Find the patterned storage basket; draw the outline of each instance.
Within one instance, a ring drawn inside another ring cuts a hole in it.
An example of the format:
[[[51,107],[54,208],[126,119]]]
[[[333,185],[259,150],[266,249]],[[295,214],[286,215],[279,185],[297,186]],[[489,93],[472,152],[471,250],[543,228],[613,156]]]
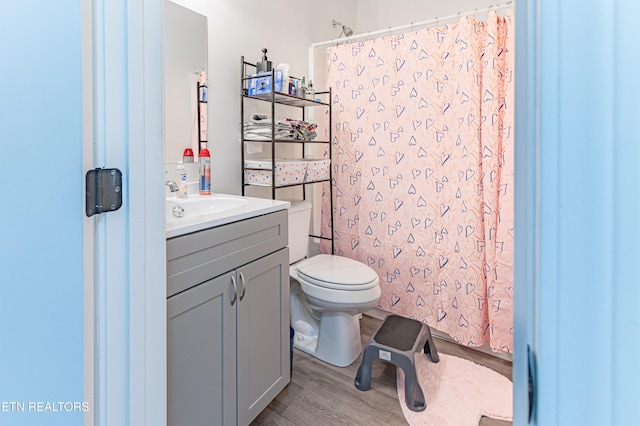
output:
[[[330,160],[309,160],[307,164],[307,172],[305,182],[312,182],[324,180],[329,179],[330,171]]]
[[[276,159],[276,186],[281,186],[299,184],[304,182],[307,171],[307,161],[301,160]],[[245,160],[245,168],[252,168],[244,170],[245,182],[253,185],[272,186],[272,168],[270,160]]]

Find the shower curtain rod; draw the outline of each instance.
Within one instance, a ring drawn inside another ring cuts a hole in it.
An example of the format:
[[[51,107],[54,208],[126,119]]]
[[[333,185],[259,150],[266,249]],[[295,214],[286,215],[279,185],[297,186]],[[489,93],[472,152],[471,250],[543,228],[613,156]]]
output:
[[[464,16],[504,9],[505,8],[511,7],[514,1],[512,0],[500,5],[491,6],[481,9],[477,9],[463,13],[459,13],[441,18],[436,18],[425,21],[403,25],[402,26],[390,27],[387,29],[358,34],[343,38],[340,38],[322,42],[312,43],[311,48],[319,47],[336,43],[340,43],[362,38],[383,34],[395,32],[401,30],[409,29],[413,28],[451,20]]]

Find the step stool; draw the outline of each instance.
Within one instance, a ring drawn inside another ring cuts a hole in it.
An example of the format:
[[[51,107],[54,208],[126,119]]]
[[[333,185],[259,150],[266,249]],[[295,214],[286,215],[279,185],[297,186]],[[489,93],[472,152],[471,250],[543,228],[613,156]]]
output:
[[[429,326],[418,321],[394,315],[388,315],[374,335],[366,345],[361,363],[358,369],[355,381],[356,388],[362,391],[370,390],[372,362],[376,360],[383,360],[402,368],[405,376],[405,397],[407,406],[410,410],[418,412],[423,411],[426,407],[423,393],[417,379],[414,360],[414,354],[424,348],[425,355],[430,355],[431,361],[435,363],[439,362],[439,356],[432,337]]]

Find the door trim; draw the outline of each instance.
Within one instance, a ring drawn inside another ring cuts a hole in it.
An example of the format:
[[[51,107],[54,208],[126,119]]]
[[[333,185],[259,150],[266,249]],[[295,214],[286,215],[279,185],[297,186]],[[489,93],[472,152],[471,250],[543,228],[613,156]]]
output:
[[[84,331],[83,335],[84,349],[84,400],[89,408],[84,414],[84,426],[94,426],[95,388],[95,331],[94,276],[94,220],[83,215],[83,323]],[[93,63],[92,59],[93,51],[93,2],[83,2],[81,7],[82,71],[82,162],[83,176],[77,177],[84,180],[85,173],[94,167],[93,130]],[[84,206],[84,194],[79,194],[83,199]]]
[[[514,282],[519,284],[514,286],[514,355],[513,360],[514,408],[514,424],[522,425],[529,424],[529,401],[528,346],[534,351],[537,347],[537,317],[539,206],[539,74],[538,52],[539,46],[538,25],[538,0],[517,0],[516,5],[515,71],[516,77],[515,102],[515,165],[514,240]],[[535,415],[532,420],[535,425]]]
[[[164,143],[162,33],[163,0],[130,0],[123,2],[94,0],[83,3],[83,106],[85,106],[83,168],[115,167],[123,171],[123,207],[118,211],[85,218],[85,373],[85,396],[93,401],[84,424],[108,425],[113,424],[166,425],[166,307],[164,187]]]

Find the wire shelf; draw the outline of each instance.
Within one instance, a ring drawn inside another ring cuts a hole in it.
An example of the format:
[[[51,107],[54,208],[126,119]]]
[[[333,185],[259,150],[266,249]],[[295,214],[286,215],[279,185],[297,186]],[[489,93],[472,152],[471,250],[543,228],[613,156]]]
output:
[[[290,106],[299,107],[328,106],[329,104],[324,102],[320,102],[313,100],[302,98],[284,93],[277,92],[273,93],[268,93],[253,95],[250,96],[246,94],[242,95],[247,98],[262,100],[266,102],[276,102],[274,103]]]

